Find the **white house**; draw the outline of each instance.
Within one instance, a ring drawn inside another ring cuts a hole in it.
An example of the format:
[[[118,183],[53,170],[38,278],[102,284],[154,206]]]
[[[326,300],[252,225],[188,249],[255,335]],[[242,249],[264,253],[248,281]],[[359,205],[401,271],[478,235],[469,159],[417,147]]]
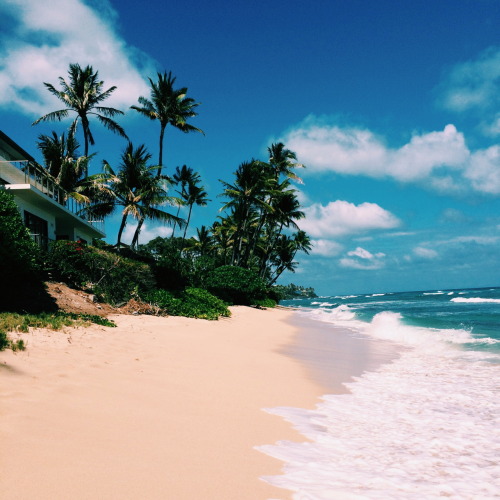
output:
[[[10,190],[14,195],[14,199],[20,210],[22,217],[32,236],[40,246],[46,247],[50,241],[64,239],[76,241],[80,240],[91,243],[94,238],[101,238],[105,237],[103,221],[88,221],[84,216],[80,215],[83,205],[66,196],[64,191],[55,183],[53,178],[25,151],[4,133],[0,130],[0,187]]]

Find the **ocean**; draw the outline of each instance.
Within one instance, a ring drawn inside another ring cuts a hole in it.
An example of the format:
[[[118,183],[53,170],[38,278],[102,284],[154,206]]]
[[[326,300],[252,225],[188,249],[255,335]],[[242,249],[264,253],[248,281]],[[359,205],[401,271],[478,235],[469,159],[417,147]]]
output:
[[[297,314],[322,323],[331,335],[346,335],[346,328],[353,335],[393,342],[402,346],[400,356],[372,372],[366,372],[346,385],[350,393],[323,396],[315,411],[296,408],[276,408],[265,410],[284,417],[311,442],[282,442],[257,448],[285,462],[283,475],[262,478],[270,483],[294,491],[295,500],[409,499],[420,500],[443,499],[500,499],[500,288],[471,289],[335,296],[288,301],[283,304],[298,308]]]

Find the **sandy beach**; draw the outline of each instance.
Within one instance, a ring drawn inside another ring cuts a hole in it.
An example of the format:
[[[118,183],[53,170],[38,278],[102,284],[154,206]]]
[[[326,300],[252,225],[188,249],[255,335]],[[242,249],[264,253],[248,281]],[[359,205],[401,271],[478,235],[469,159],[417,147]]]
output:
[[[281,418],[264,412],[263,408],[282,406],[313,408],[322,394],[340,389],[339,381],[347,377],[352,367],[341,369],[336,379],[319,377],[326,350],[339,361],[353,345],[343,343],[344,348],[316,346],[318,335],[307,345],[291,310],[268,310],[234,307],[231,318],[213,322],[176,317],[160,317],[125,315],[112,316],[119,328],[95,326],[58,332],[39,330],[22,335],[28,345],[27,351],[14,354],[10,351],[0,352],[0,441],[0,489],[3,499],[208,499],[290,499],[291,493],[268,484],[258,478],[280,473],[282,463],[253,448],[283,440],[306,441]],[[330,363],[327,372],[335,373],[334,366]]]
[[[304,441],[302,437],[280,418],[266,413],[261,408],[285,405],[313,407],[324,389],[309,378],[300,363],[280,352],[282,346],[292,344],[297,330],[285,321],[292,313],[282,310],[258,310],[236,306],[232,318],[213,322],[176,317],[112,316],[119,328],[92,327],[56,332],[40,330],[24,335],[28,345],[27,351],[14,354],[9,351],[0,353],[1,398],[0,417],[0,490],[4,499],[166,499],[247,499],[290,498],[289,492],[271,486],[261,480],[260,476],[279,473],[282,463],[255,450],[255,446],[285,439]]]

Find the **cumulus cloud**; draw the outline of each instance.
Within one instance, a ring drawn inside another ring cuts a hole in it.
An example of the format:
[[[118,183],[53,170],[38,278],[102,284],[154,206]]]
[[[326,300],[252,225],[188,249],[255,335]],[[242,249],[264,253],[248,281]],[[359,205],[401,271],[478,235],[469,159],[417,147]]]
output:
[[[384,140],[368,130],[357,128],[344,128],[334,125],[317,124],[314,117],[310,116],[302,124],[286,133],[283,141],[289,148],[296,152],[301,161],[308,166],[306,173],[333,171],[339,173],[353,175],[364,175],[376,178],[393,177],[404,182],[412,181],[426,177],[433,171],[441,167],[458,168],[466,161],[469,153],[466,147],[463,135],[452,125],[447,125],[442,131],[413,136],[410,142],[398,149],[392,149],[386,146]]]
[[[346,201],[339,200],[329,203],[325,206],[319,203],[316,203],[304,208],[305,218],[300,221],[300,227],[313,237],[320,238],[325,238],[349,235],[372,230],[383,229],[391,229],[400,225],[399,219],[390,212],[376,204],[367,202],[357,205]]]
[[[357,247],[356,249],[348,252],[346,257],[342,258],[339,262],[342,267],[363,270],[375,270],[383,268],[385,265],[384,259],[386,254],[380,252],[375,254],[373,254],[367,250],[361,247]]]
[[[500,194],[500,146],[492,146],[490,148],[476,152],[472,157],[467,169],[464,173],[464,177],[470,181],[473,188],[478,191],[493,194]]]
[[[300,161],[307,165],[306,175],[330,172],[346,175],[360,175],[376,178],[392,178],[403,183],[418,182],[429,188],[448,193],[461,192],[472,189],[478,192],[493,194],[500,194],[500,146],[495,146],[482,150],[471,151],[466,144],[464,136],[454,125],[449,124],[441,131],[435,131],[413,136],[408,143],[398,148],[387,147],[384,139],[365,129],[326,125],[311,115],[301,124],[290,130],[280,139],[292,150],[296,152]]]
[[[140,244],[144,244],[159,236],[162,237],[167,237],[171,235],[172,231],[172,227],[160,226],[155,227],[144,223],[141,230],[139,241]],[[137,227],[137,224],[127,224],[124,231],[122,235],[122,241],[131,244],[135,231]]]
[[[138,96],[148,94],[148,88],[143,76],[154,72],[154,64],[146,55],[127,45],[117,33],[114,25],[116,14],[106,1],[99,2],[94,9],[81,0],[52,0],[49,4],[35,0],[5,0],[0,7],[0,15],[8,16],[9,22],[0,41],[0,47],[3,55],[0,64],[0,106],[10,106],[29,115],[40,115],[54,109],[55,99],[43,86],[43,82],[53,83],[58,89],[58,76],[66,77],[69,64],[77,62],[83,66],[90,65],[99,72],[99,76],[104,82],[104,89],[117,85],[115,93],[106,101],[106,105],[125,108],[136,101]]]
[[[490,47],[475,59],[455,65],[449,73],[442,85],[442,103],[448,109],[460,112],[476,108],[485,108],[497,105],[500,101],[500,47]]]
[[[336,242],[329,240],[321,239],[312,240],[312,248],[309,255],[315,255],[327,257],[335,256],[339,254],[343,249],[342,245]]]

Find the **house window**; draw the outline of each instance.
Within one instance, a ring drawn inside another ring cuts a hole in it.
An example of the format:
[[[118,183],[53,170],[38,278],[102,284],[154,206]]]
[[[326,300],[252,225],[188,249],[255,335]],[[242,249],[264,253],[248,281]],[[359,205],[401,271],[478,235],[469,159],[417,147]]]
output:
[[[42,248],[46,250],[48,249],[48,225],[47,221],[25,210],[24,213],[24,218],[26,227],[28,228],[32,237],[38,245]]]

